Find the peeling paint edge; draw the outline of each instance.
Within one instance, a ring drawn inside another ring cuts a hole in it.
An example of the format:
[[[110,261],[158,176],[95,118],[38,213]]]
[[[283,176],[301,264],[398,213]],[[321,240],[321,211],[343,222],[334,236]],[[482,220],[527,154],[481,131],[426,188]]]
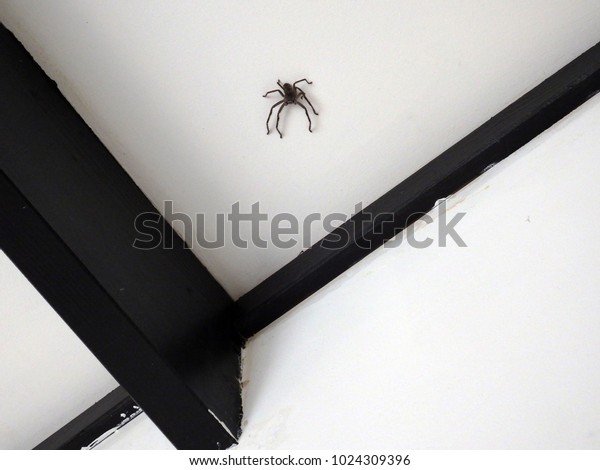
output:
[[[116,433],[120,429],[138,416],[144,412],[139,406],[133,406],[135,411],[128,416],[123,413],[120,415],[125,418],[116,426],[108,430],[101,435],[93,441],[87,446],[82,447],[81,450],[91,450],[93,449],[109,437]]]
[[[219,419],[215,413],[210,409],[207,410],[222,427],[232,438],[237,444],[238,440],[234,435],[229,429],[223,421]]]

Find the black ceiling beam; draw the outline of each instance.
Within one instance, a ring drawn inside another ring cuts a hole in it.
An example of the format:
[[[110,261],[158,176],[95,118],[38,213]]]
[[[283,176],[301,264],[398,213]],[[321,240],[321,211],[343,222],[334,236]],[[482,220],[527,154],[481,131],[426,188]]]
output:
[[[454,193],[476,178],[490,166],[504,159],[572,111],[600,90],[600,45],[599,43],[543,82],[360,212],[347,222],[307,250],[238,300],[238,324],[241,332],[247,338],[255,334],[318,290],[432,209],[436,201]]]
[[[106,435],[111,431],[121,427],[139,414],[141,410],[124,388],[119,386],[92,406],[35,447],[34,450],[78,450],[84,448],[90,448],[94,442],[101,436]]]
[[[232,300],[173,231],[59,91],[10,32],[0,26],[0,247],[115,378],[124,387],[177,448],[194,449],[225,448],[236,442],[240,427],[241,402],[239,379],[241,342],[233,326]],[[133,221],[142,213],[155,214],[155,228],[165,240],[176,240],[171,250],[162,246],[144,250],[132,247],[137,235]]]

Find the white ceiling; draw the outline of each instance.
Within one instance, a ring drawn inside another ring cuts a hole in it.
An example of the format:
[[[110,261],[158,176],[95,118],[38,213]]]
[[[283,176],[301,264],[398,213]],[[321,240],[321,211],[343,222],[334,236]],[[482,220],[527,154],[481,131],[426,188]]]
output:
[[[311,212],[351,214],[357,202],[370,203],[511,102],[599,40],[600,4],[597,0],[416,0],[367,2],[319,1],[263,1],[237,2],[177,0],[161,1],[0,0],[0,18],[24,43],[157,208],[166,200],[175,200],[174,210],[188,214],[206,213],[209,232],[214,230],[214,213],[227,212],[236,201],[245,212],[255,202],[269,215],[288,212],[301,219]],[[219,250],[194,249],[196,254],[233,297],[238,297],[295,257],[303,247],[287,249],[228,246]],[[261,98],[278,80],[292,81],[306,76],[315,83],[304,87],[320,114],[315,120],[315,133],[309,134],[302,109],[286,109],[283,119],[284,138],[266,134],[264,121],[275,98]],[[325,234],[324,228],[313,226],[312,242]],[[265,224],[260,233],[267,238],[271,229]]]

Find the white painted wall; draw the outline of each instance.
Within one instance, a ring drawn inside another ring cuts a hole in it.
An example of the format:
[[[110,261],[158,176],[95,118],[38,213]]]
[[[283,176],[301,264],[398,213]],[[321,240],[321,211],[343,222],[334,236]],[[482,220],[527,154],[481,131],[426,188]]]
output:
[[[459,212],[467,213],[456,228],[469,247],[415,249],[393,240],[254,337],[244,353],[244,431],[238,449],[541,449],[600,448],[600,293],[600,258],[596,244],[600,236],[600,179],[599,95],[541,136],[492,169],[448,200],[447,220]],[[145,415],[127,426],[127,430],[103,443],[103,449],[146,447],[172,448]],[[417,223],[416,238],[437,238],[437,225]]]
[[[31,449],[41,442],[119,385],[68,327],[4,253],[0,250],[0,449]]]
[[[238,200],[245,211],[257,200],[267,214],[290,212],[301,219],[311,212],[351,214],[356,204],[371,202],[599,40],[600,4],[597,0],[469,0],[309,1],[131,0],[75,1],[0,0],[0,17],[56,81],[62,91],[158,208],[167,200],[175,200],[175,210],[189,214],[203,212],[213,222],[215,212],[226,211]],[[234,297],[239,296],[295,257],[302,249],[236,249],[232,246],[219,250],[194,250],[200,259]],[[279,79],[290,81],[306,76],[315,82],[305,88],[320,113],[313,134],[308,133],[301,109],[287,110],[283,123],[285,139],[265,135],[264,122],[272,99],[260,97]],[[314,227],[313,241],[324,235],[324,230]]]

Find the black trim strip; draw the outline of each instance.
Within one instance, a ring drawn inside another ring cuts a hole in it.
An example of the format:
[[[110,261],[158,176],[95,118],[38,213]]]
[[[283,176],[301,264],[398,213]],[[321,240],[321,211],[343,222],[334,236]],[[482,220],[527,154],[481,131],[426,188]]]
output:
[[[77,450],[89,446],[100,436],[120,426],[126,421],[133,419],[140,412],[139,407],[122,387],[118,387],[48,438],[33,449],[36,450]]]
[[[589,50],[546,80],[377,200],[238,300],[238,327],[245,338],[252,336],[304,300],[408,226],[433,207],[436,201],[454,193],[481,174],[486,168],[504,159],[572,111],[600,90],[600,43]]]
[[[241,341],[233,325],[232,300],[165,221],[22,46],[4,27],[0,27],[0,207],[0,246],[48,302],[178,449],[216,449],[231,446],[240,432],[241,404],[239,377]],[[150,213],[154,231],[165,240],[174,240],[172,249],[162,246],[143,250],[132,247],[137,235],[134,225],[137,215]]]

